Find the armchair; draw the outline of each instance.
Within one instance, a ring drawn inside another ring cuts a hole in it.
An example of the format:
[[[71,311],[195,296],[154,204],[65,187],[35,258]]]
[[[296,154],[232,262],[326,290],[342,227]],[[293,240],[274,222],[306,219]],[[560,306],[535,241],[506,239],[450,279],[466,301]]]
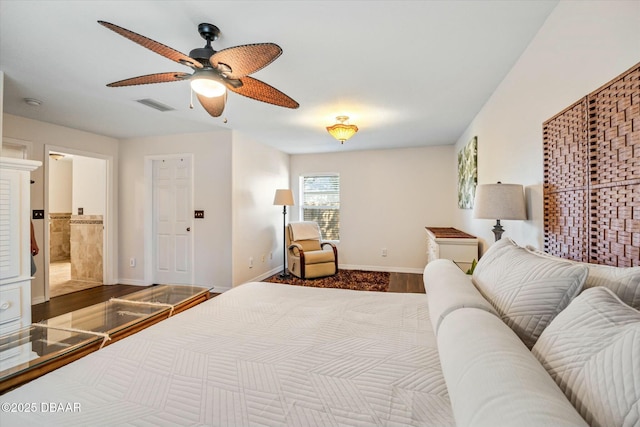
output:
[[[337,248],[333,243],[327,242],[322,242],[320,230],[316,222],[310,221],[304,221],[300,222],[292,222],[287,226],[286,239],[288,266],[289,271],[294,275],[300,278],[305,279],[315,278],[335,275],[338,271],[338,259]]]

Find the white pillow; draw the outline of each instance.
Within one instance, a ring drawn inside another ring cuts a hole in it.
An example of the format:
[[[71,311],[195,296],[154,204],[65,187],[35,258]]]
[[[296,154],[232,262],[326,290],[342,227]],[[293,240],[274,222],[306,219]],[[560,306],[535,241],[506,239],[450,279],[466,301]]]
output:
[[[480,260],[475,269],[472,278],[474,284],[487,300],[495,307],[503,321],[516,332],[528,348],[532,348],[542,332],[558,313],[560,313],[581,290],[588,273],[587,267],[545,257],[536,256],[507,238],[503,238],[492,245]]]
[[[518,427],[535,427],[588,426],[545,370],[517,336],[496,316],[479,309],[463,308],[450,313],[442,322],[437,340],[441,364],[457,426]]]
[[[596,287],[584,291],[560,314],[542,334],[532,351],[586,421],[592,426],[615,427],[640,425],[640,312],[623,303],[611,290],[603,287]]]
[[[478,308],[489,312],[498,317],[498,315],[493,307],[479,292],[471,282],[470,276],[466,274],[449,259],[437,259],[428,263],[424,270],[423,277],[426,293],[428,297],[429,313],[434,332],[437,336],[441,322],[449,313],[462,308]]]
[[[526,249],[532,253],[540,256],[551,257],[558,260],[586,265],[589,270],[589,274],[584,285],[584,289],[599,286],[603,286],[610,289],[625,303],[635,308],[640,310],[640,267],[616,267],[612,266],[588,263],[580,263],[576,261],[560,258],[539,250],[528,245]]]

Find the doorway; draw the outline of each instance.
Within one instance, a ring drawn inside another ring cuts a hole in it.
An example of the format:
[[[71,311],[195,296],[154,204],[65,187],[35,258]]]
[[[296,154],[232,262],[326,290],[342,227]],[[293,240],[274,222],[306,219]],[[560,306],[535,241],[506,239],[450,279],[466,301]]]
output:
[[[161,156],[146,156],[145,161],[146,200],[145,221],[145,281],[149,283],[164,284],[194,284],[193,237],[193,154],[178,154]]]
[[[47,153],[48,158],[47,179],[48,201],[46,205],[48,224],[46,239],[47,266],[45,292],[47,299],[77,291],[103,285],[105,276],[105,220],[107,209],[107,160],[71,153],[63,149],[55,150],[49,149]]]

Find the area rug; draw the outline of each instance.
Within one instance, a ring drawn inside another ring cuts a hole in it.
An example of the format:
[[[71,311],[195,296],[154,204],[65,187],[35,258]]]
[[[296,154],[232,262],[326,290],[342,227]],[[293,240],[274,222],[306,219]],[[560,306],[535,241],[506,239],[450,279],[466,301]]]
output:
[[[279,273],[264,280],[266,282],[286,284],[301,286],[348,289],[355,290],[387,292],[389,288],[390,276],[390,272],[382,272],[355,270],[339,270],[336,275],[327,277],[303,280],[292,275],[288,278],[284,279],[279,277]]]

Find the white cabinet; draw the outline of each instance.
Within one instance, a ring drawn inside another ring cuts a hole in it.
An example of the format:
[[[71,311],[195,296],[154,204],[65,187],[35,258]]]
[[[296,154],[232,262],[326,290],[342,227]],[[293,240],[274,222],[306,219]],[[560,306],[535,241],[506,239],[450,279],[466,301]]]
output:
[[[41,162],[9,158],[0,158],[0,335],[10,332],[31,324],[31,270],[30,237],[30,172],[40,166]]]
[[[474,236],[468,234],[454,228],[446,227],[425,227],[428,239],[427,246],[427,250],[428,262],[441,258],[453,260],[463,271],[467,271],[471,266],[474,260],[478,261],[478,239]]]

